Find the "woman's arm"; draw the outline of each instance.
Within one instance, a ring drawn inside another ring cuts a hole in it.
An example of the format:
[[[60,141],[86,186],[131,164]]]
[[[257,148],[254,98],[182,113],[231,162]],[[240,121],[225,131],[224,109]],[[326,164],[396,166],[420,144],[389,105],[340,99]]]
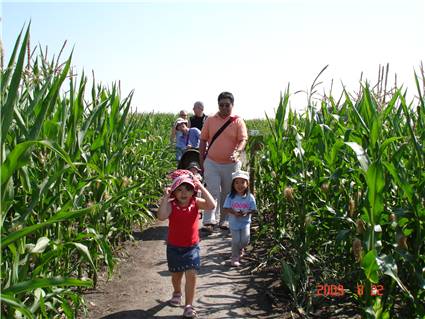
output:
[[[206,140],[200,139],[199,149],[200,163],[200,167],[203,172],[204,169],[204,164],[207,141]]]
[[[171,211],[170,196],[169,189],[166,189],[164,196],[161,199],[160,204],[157,215],[158,219],[162,221],[168,219],[169,215],[170,217]]]

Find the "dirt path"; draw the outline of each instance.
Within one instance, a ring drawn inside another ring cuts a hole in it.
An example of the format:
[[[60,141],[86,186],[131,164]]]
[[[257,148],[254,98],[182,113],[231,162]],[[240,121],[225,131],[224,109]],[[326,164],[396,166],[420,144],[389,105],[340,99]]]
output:
[[[88,318],[125,318],[181,318],[183,308],[171,308],[167,303],[172,291],[169,274],[167,270],[165,251],[165,242],[168,221],[157,223],[152,227],[143,232],[138,234],[135,242],[127,242],[124,247],[126,257],[122,258],[112,280],[108,282],[100,279],[97,289],[88,293],[86,297],[89,309]],[[227,232],[219,231],[201,239],[201,269],[198,276],[198,280],[195,303],[199,318],[286,318],[276,310],[272,308],[265,290],[269,279],[252,276],[248,265],[237,268],[229,267],[230,251],[230,237]]]

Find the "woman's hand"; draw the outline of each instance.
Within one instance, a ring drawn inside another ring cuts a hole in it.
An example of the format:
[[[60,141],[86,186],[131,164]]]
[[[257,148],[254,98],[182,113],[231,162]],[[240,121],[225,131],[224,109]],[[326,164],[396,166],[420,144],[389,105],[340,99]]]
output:
[[[230,157],[230,158],[233,162],[237,162],[240,158],[240,151],[238,150],[234,150]]]

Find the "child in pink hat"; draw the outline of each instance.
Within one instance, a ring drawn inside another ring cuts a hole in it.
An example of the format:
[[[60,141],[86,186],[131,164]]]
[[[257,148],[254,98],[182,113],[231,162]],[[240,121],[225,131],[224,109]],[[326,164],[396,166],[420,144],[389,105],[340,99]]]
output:
[[[169,270],[171,274],[173,289],[172,297],[169,303],[173,306],[178,306],[181,304],[182,294],[181,286],[183,275],[185,275],[185,306],[183,317],[188,318],[196,318],[196,312],[192,306],[195,294],[196,278],[197,271],[200,269],[199,240],[199,209],[214,209],[216,204],[213,198],[198,179],[189,170],[177,170],[169,175],[173,179],[171,186],[165,189],[158,212],[158,218],[161,220],[169,219],[169,224],[167,240],[167,261]],[[196,197],[197,190],[201,190],[202,198]]]

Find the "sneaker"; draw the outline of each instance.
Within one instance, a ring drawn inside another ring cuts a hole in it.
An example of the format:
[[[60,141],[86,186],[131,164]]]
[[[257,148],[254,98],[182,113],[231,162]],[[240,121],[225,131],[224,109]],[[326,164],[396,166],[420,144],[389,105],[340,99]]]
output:
[[[186,305],[184,310],[183,317],[184,318],[198,318],[195,309],[190,305]]]
[[[182,294],[179,292],[173,292],[172,297],[169,301],[169,304],[172,306],[177,307],[181,305],[182,298]]]
[[[231,266],[235,267],[239,267],[241,265],[238,259],[233,257],[231,261]]]
[[[224,230],[228,230],[229,229],[229,225],[228,221],[223,221],[222,223],[221,221],[219,225],[220,229]]]
[[[240,249],[239,257],[242,258],[243,257],[245,253],[245,249],[243,248]]]

